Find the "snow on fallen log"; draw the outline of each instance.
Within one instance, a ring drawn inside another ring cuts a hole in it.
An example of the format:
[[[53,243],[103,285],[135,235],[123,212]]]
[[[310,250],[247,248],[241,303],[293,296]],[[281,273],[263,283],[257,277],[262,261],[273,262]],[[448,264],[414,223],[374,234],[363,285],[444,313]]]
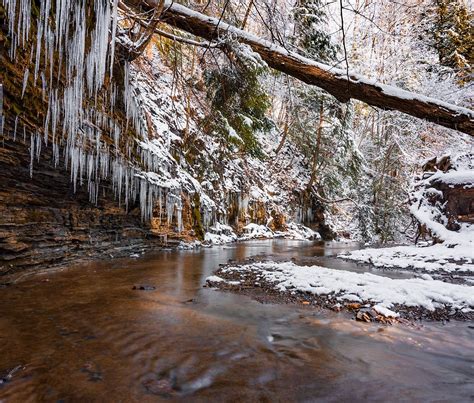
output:
[[[369,273],[360,273],[326,268],[318,266],[299,266],[291,262],[260,262],[223,268],[219,274],[224,277],[228,274],[236,273],[244,277],[249,273],[255,274],[260,281],[271,285],[276,290],[283,293],[290,292],[308,293],[320,296],[332,296],[342,302],[368,302],[375,307],[380,314],[394,315],[392,310],[399,306],[416,308],[420,307],[430,311],[447,308],[460,310],[464,312],[472,312],[474,305],[474,287],[447,283],[437,280],[417,278],[409,279],[393,279]],[[212,283],[213,277],[206,279]]]
[[[383,84],[364,77],[358,74],[329,66],[310,59],[226,23],[216,18],[201,14],[181,5],[167,0],[161,18],[165,23],[205,39],[211,41],[230,35],[235,39],[250,46],[271,67],[294,77],[306,83],[322,88],[344,103],[353,98],[359,100],[376,107],[387,110],[397,110],[412,116],[430,121],[448,128],[460,131],[474,136],[474,111],[469,109],[450,104],[437,99],[414,93],[392,86]],[[146,0],[147,5],[154,7],[162,3],[157,0]]]

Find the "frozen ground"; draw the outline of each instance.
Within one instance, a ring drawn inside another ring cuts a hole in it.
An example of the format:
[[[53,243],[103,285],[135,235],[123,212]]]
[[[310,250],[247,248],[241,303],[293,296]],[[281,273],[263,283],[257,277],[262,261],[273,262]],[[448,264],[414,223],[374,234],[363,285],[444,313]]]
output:
[[[448,247],[443,244],[437,244],[428,247],[402,246],[387,248],[371,248],[359,250],[340,255],[339,257],[363,263],[368,263],[379,268],[391,268],[412,269],[416,271],[426,272],[465,273],[474,273],[474,245],[457,245],[453,247]]]
[[[429,276],[407,279],[394,279],[369,273],[359,273],[316,266],[299,266],[291,262],[253,262],[247,264],[224,267],[217,272],[217,276],[213,276],[207,279],[209,284],[219,286],[223,283],[232,281],[232,286],[238,286],[239,280],[245,287],[249,287],[249,279],[253,282],[253,286],[273,290],[284,295],[307,294],[321,297],[325,306],[328,302],[337,304],[360,303],[367,308],[371,307],[380,315],[398,317],[398,310],[406,311],[405,308],[421,309],[430,312],[441,310],[451,313],[460,312],[467,314],[474,312],[474,286],[452,284],[433,279]]]
[[[359,250],[339,255],[340,258],[355,261],[359,263],[368,264],[380,269],[386,269],[410,271],[445,281],[474,285],[474,245],[470,242],[464,242],[466,243],[453,246],[449,246],[445,244],[438,244],[426,247],[408,246],[402,246],[387,248],[371,248]]]
[[[228,225],[217,223],[209,228],[207,233],[205,235],[205,243],[215,245],[219,245],[238,241],[242,241],[256,239],[262,239],[283,238],[299,240],[314,240],[321,239],[320,234],[303,225],[292,222],[286,224],[286,231],[272,231],[268,226],[251,223],[243,227],[243,233],[239,236],[235,233],[233,228]]]

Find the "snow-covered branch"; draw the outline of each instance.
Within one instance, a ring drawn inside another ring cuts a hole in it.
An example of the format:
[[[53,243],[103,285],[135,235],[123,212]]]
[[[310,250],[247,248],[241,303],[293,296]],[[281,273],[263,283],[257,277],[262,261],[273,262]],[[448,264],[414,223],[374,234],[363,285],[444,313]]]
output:
[[[269,66],[301,80],[306,83],[322,88],[340,100],[346,102],[351,99],[356,99],[376,107],[386,110],[397,110],[412,116],[430,121],[443,126],[469,134],[474,136],[474,111],[419,94],[414,93],[392,86],[383,84],[367,78],[355,73],[332,67],[308,58],[228,24],[219,19],[201,14],[179,4],[167,0],[161,19],[168,24],[210,41],[214,41],[225,36],[230,36],[237,40],[250,46],[252,50],[260,54],[263,59]],[[155,6],[156,0],[146,0],[148,6]]]

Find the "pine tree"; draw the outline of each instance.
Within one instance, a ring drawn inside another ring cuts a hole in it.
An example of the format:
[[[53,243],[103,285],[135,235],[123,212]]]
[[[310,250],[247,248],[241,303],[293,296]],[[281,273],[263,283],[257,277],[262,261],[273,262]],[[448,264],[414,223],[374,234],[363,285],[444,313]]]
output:
[[[311,174],[307,187],[308,195],[315,190],[319,195],[338,196],[345,192],[347,181],[355,178],[358,174],[361,162],[360,156],[355,147],[351,130],[352,108],[351,104],[342,104],[323,90],[298,84],[296,94],[296,101],[292,111],[296,121],[292,128],[292,137],[308,160]],[[327,16],[324,10],[324,3],[319,0],[300,0],[293,11],[295,27],[294,43],[310,57],[314,59],[330,63],[335,61],[339,47],[331,42],[331,38],[325,30]]]
[[[436,14],[432,34],[433,45],[439,56],[440,64],[451,68],[457,73],[461,84],[465,84],[473,80],[474,52],[474,15],[470,13],[466,5],[460,0],[455,1],[449,0],[435,0],[435,10]]]
[[[327,23],[327,16],[324,10],[324,3],[320,0],[298,0],[293,12],[295,23],[295,41],[296,45],[307,53],[311,57],[326,62],[331,62],[335,60],[338,49],[336,45],[331,42],[330,35],[321,28]]]
[[[259,80],[266,70],[266,65],[261,59],[259,55],[253,52],[247,45],[233,43],[228,45],[227,58],[215,68],[209,70],[204,74],[207,88],[207,95],[211,105],[212,112],[204,122],[210,132],[219,137],[222,145],[222,150],[232,151],[236,149],[252,156],[262,158],[263,154],[259,143],[256,137],[258,131],[266,132],[274,125],[266,116],[270,103],[268,95],[262,87]]]

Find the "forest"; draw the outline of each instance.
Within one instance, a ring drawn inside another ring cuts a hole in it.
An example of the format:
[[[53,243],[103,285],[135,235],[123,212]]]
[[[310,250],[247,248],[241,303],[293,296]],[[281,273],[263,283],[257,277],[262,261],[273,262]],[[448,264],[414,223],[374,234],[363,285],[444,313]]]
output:
[[[0,401],[81,401],[242,400],[469,401],[472,397],[474,282],[474,5],[466,0],[0,0],[0,351]]]

